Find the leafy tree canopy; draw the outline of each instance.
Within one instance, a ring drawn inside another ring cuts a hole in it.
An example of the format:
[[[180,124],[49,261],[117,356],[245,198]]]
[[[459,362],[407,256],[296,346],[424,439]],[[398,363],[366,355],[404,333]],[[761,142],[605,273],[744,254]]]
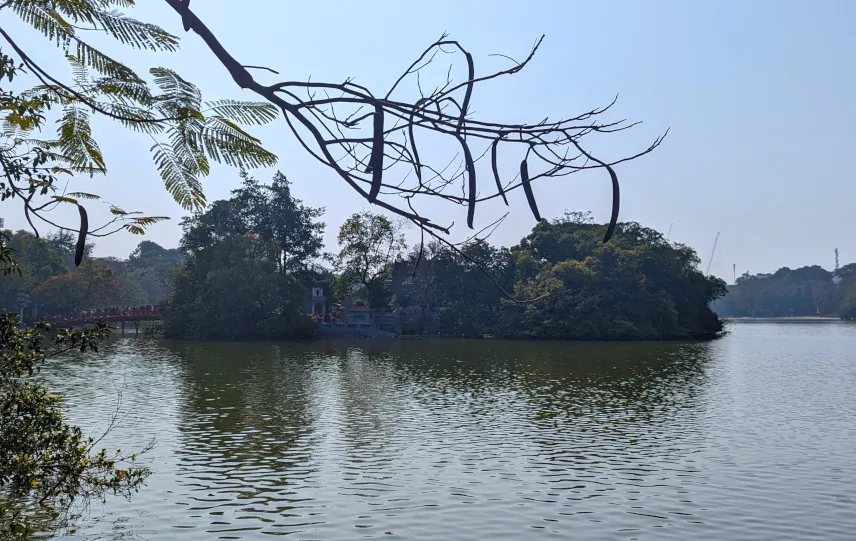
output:
[[[699,259],[691,248],[668,241],[658,232],[635,223],[617,223],[614,242],[603,244],[601,240],[607,225],[595,224],[586,213],[571,213],[554,221],[541,220],[517,246],[510,249],[499,249],[477,240],[455,251],[436,244],[412,253],[394,272],[393,290],[404,311],[415,314],[422,327],[453,335],[477,336],[487,333],[519,338],[575,339],[653,339],[707,337],[717,335],[722,326],[707,304],[725,293],[725,284],[720,280],[704,276],[698,268]],[[513,303],[505,297],[500,287],[532,302]],[[484,279],[484,271],[495,277],[498,287]]]
[[[392,220],[384,216],[367,212],[353,214],[341,226],[337,239],[341,247],[336,262],[336,269],[341,275],[341,283],[347,293],[357,288],[364,290],[369,307],[377,310],[388,303],[388,283],[391,277],[392,266],[403,254],[407,247],[403,233],[403,222]]]
[[[163,305],[164,329],[168,336],[201,339],[230,339],[300,337],[311,335],[312,323],[307,316],[310,285],[318,276],[314,263],[321,258],[323,223],[318,221],[324,210],[307,207],[292,195],[288,180],[279,171],[267,186],[242,172],[242,186],[233,191],[231,199],[216,201],[204,211],[198,212],[183,221],[184,234],[180,246],[187,258],[173,276],[166,301]]]

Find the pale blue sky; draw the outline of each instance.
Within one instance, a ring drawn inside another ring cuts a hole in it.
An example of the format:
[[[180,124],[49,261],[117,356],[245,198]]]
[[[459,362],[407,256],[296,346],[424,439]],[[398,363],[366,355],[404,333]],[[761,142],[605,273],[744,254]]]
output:
[[[764,272],[816,263],[831,269],[836,246],[844,263],[856,260],[856,197],[852,161],[856,155],[856,2],[846,0],[645,1],[436,1],[432,2],[366,1],[297,2],[281,0],[195,0],[192,7],[242,63],[275,67],[285,78],[339,81],[349,76],[377,91],[387,88],[407,65],[445,30],[466,45],[483,71],[502,66],[492,52],[522,58],[540,33],[548,35],[538,56],[527,69],[473,97],[479,117],[502,121],[567,116],[601,105],[620,93],[614,117],[645,121],[643,125],[613,140],[601,139],[596,149],[611,159],[647,145],[657,134],[671,127],[670,135],[655,153],[619,168],[623,190],[621,220],[635,220],[664,232],[674,223],[671,238],[695,247],[706,268],[716,232],[722,232],[711,272],[730,281],[734,262],[738,271]],[[111,171],[107,178],[82,181],[76,188],[96,190],[117,205],[174,217],[172,222],[154,227],[147,237],[170,248],[178,244],[181,209],[165,194],[148,153],[149,142],[101,121],[96,128]],[[294,183],[294,192],[308,204],[327,207],[327,243],[333,250],[338,226],[349,213],[369,207],[328,170],[313,162],[292,140],[281,120],[257,132],[281,160],[278,166]],[[183,34],[178,17],[160,0],[141,0],[135,15],[158,23],[183,37],[182,51],[159,58],[133,53],[133,66],[168,65],[201,86],[206,98],[255,98],[241,93],[197,37]],[[544,182],[535,188],[544,217],[557,217],[565,210],[592,210],[599,221],[609,217],[609,181],[602,173]],[[521,194],[514,194],[512,216],[494,236],[495,243],[514,244],[534,223]],[[223,166],[205,181],[209,200],[221,198],[237,185],[237,173]],[[122,234],[100,241],[98,255],[125,256],[141,238]],[[48,65],[64,70],[53,48],[28,33],[22,43]],[[8,228],[23,227],[22,217],[4,205]],[[5,13],[0,24],[17,31],[19,26]],[[457,211],[438,221],[464,220]],[[273,171],[257,171],[256,177],[267,180]]]

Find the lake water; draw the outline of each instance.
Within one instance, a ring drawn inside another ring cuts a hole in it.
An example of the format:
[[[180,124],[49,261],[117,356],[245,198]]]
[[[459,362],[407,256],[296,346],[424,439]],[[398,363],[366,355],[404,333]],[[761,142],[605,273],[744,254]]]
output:
[[[71,420],[96,431],[104,427],[121,391],[125,417],[108,442],[124,449],[142,448],[153,436],[158,444],[147,456],[156,473],[133,500],[111,499],[105,507],[97,506],[69,539],[162,540],[261,539],[270,534],[302,540],[405,539],[409,540],[668,539],[685,540],[856,539],[856,324],[733,324],[729,336],[711,343],[533,343],[490,341],[430,341],[288,344],[209,344],[120,339],[85,361],[51,365],[46,374],[56,389],[68,392]]]

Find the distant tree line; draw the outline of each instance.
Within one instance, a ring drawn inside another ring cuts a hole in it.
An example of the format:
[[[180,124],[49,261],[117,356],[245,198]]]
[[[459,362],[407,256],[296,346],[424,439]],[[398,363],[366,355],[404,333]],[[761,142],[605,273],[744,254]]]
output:
[[[602,243],[605,225],[594,223],[588,213],[567,213],[559,219],[540,221],[525,238],[511,248],[498,248],[481,239],[465,243],[457,251],[435,242],[408,248],[403,233],[404,223],[364,211],[346,219],[339,232],[339,254],[323,254],[323,209],[307,207],[292,195],[289,181],[279,172],[267,185],[242,172],[242,184],[228,199],[218,201],[182,220],[183,235],[178,249],[166,249],[150,241],[142,241],[127,259],[88,257],[80,267],[73,266],[74,237],[61,232],[39,239],[27,232],[7,233],[25,274],[0,281],[0,306],[15,312],[17,294],[28,293],[44,315],[111,306],[158,305],[163,315],[163,330],[166,336],[191,339],[266,339],[310,337],[317,320],[308,317],[310,289],[314,283],[325,283],[328,313],[336,304],[364,304],[377,311],[399,311],[404,333],[468,337],[493,336],[526,339],[676,339],[713,337],[723,328],[710,303],[723,315],[811,315],[836,312],[845,296],[843,286],[833,284],[830,273],[818,267],[778,273],[772,278],[744,277],[724,300],[725,282],[702,275],[697,255],[690,247],[667,241],[661,233],[632,222],[619,224],[613,241]]]
[[[39,238],[28,231],[3,231],[22,271],[21,275],[10,275],[0,281],[0,308],[10,312],[19,312],[17,301],[19,295],[29,295],[31,309],[35,306],[37,315],[61,315],[83,310],[121,306],[156,305],[164,298],[169,283],[169,275],[184,259],[183,253],[176,249],[167,249],[151,241],[141,241],[126,260],[113,257],[91,257],[95,245],[88,243],[86,247],[87,256],[79,268],[73,265],[76,236],[61,230]]]
[[[728,294],[711,305],[720,317],[797,317],[818,316],[839,317],[847,320],[856,318],[856,262],[841,267],[836,273],[816,265],[793,269],[784,267],[771,274],[744,274],[736,279],[736,284],[728,286]]]

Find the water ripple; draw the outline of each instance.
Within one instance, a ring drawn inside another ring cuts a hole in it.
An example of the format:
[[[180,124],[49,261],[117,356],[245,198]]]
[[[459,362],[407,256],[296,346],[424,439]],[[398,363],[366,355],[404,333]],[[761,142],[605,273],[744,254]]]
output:
[[[548,344],[455,341],[369,344],[193,344],[122,339],[104,348],[96,358],[54,364],[46,372],[54,387],[68,392],[70,418],[95,431],[103,429],[120,390],[125,416],[107,444],[131,450],[156,437],[157,445],[147,458],[156,473],[132,502],[110,500],[105,508],[97,508],[69,539],[245,539],[287,534],[296,539],[535,539],[572,536],[587,539],[852,539],[856,515],[856,432],[851,427],[856,408],[855,326],[788,325],[785,334],[772,325],[742,325],[724,339],[710,344]]]

